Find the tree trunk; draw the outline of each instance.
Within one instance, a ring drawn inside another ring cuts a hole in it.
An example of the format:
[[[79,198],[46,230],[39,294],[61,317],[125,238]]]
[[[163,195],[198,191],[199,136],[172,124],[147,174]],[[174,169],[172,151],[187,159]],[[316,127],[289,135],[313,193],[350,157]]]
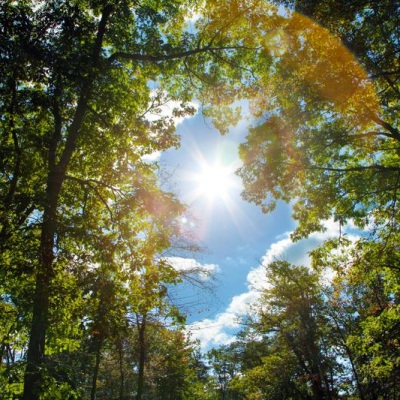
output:
[[[312,385],[313,399],[318,400],[324,400],[325,398],[324,392],[322,386],[322,377],[318,370],[316,368],[315,371],[311,376],[312,381]]]
[[[119,393],[120,400],[124,400],[124,394],[125,380],[123,356],[124,356],[123,349],[123,340],[120,336],[118,339],[119,363],[120,373],[120,395]]]
[[[36,278],[36,286],[34,298],[33,313],[29,344],[27,355],[27,365],[24,378],[24,389],[23,400],[39,400],[42,376],[40,370],[44,361],[45,351],[45,340],[48,322],[50,289],[53,272],[54,250],[56,227],[56,213],[59,194],[62,183],[62,176],[58,180],[53,170],[50,174],[47,187],[47,205],[43,214],[42,233],[40,247],[40,257],[39,266]]]
[[[145,332],[146,328],[146,316],[143,316],[141,323],[137,315],[137,324],[139,336],[139,365],[138,372],[137,391],[136,400],[140,400],[142,399],[144,383],[144,373],[146,354]]]
[[[68,130],[68,135],[63,153],[58,162],[56,157],[59,138],[60,121],[55,123],[53,138],[49,148],[48,161],[49,169],[46,194],[46,201],[43,216],[41,239],[39,252],[40,256],[36,279],[36,284],[33,302],[33,311],[27,359],[27,365],[24,378],[24,387],[23,400],[39,400],[42,383],[42,372],[44,364],[45,353],[46,335],[48,324],[50,291],[52,286],[55,238],[57,230],[57,211],[60,193],[72,155],[75,149],[80,129],[86,113],[94,78],[95,68],[99,63],[102,46],[108,20],[114,8],[109,4],[104,7],[98,28],[91,61],[92,72],[88,78],[83,82],[79,100],[76,109],[74,118]],[[57,122],[58,103],[55,97],[53,112]]]
[[[99,369],[101,356],[101,352],[103,341],[103,339],[102,335],[99,339],[98,337],[98,343],[96,347],[96,353],[95,366],[94,368],[92,381],[91,394],[90,399],[92,400],[96,400],[97,390],[97,384]]]

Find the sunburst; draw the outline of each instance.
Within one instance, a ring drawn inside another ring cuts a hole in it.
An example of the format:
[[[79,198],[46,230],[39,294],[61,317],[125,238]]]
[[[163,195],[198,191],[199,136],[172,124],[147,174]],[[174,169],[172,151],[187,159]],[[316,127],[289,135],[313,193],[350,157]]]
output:
[[[234,175],[235,167],[231,165],[225,165],[220,162],[216,162],[214,163],[203,163],[200,167],[199,172],[193,174],[192,178],[195,184],[194,195],[199,198],[204,198],[210,202],[219,201],[221,200],[225,202],[231,197],[232,189],[239,187]]]

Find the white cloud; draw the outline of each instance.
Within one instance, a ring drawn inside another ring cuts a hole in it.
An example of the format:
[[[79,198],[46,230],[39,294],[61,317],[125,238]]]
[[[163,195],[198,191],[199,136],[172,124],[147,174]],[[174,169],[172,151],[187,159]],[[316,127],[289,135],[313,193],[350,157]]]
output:
[[[232,343],[235,339],[234,334],[239,331],[241,326],[240,319],[241,317],[248,314],[250,310],[249,306],[258,301],[259,293],[254,291],[250,291],[234,297],[225,312],[219,314],[213,319],[208,318],[194,323],[187,326],[187,331],[190,332],[192,338],[200,341],[203,350],[207,350],[212,347],[216,347]]]
[[[259,292],[253,290],[233,297],[230,304],[227,309],[227,313],[233,314],[237,316],[244,315],[248,314],[250,310],[250,306],[255,303],[259,300]]]
[[[220,267],[216,264],[202,264],[194,259],[190,258],[174,257],[167,257],[166,261],[177,270],[192,273],[199,276],[203,280],[209,279],[213,274],[220,272]]]
[[[322,241],[326,240],[330,238],[337,237],[345,230],[343,226],[341,227],[340,223],[337,221],[332,220],[334,219],[328,219],[330,220],[325,220],[323,223],[325,230],[321,232],[314,232],[310,234],[309,238],[312,239],[316,239]]]
[[[283,236],[285,238],[278,240],[280,241],[275,242],[271,245],[262,259],[262,264],[264,265],[268,264],[272,262],[278,258],[282,257],[283,255],[293,244],[292,240],[290,238],[290,232],[286,232]]]
[[[179,116],[174,115],[175,110],[183,111],[182,103],[178,101],[168,99],[167,94],[157,89],[153,89],[151,95],[152,101],[154,101],[149,110],[145,116],[148,121],[152,122],[165,117],[174,119],[175,126],[179,124],[186,118],[190,118],[194,115],[190,114]],[[192,108],[197,112],[201,104],[192,101],[185,104],[186,107]]]
[[[346,227],[340,227],[339,223],[331,219],[324,222],[325,231],[312,233],[308,238],[295,242],[290,239],[291,232],[287,232],[279,237],[282,238],[271,245],[263,257],[261,265],[251,270],[247,277],[250,290],[259,290],[268,289],[268,282],[265,276],[265,267],[269,264],[276,260],[282,259],[297,265],[310,266],[311,260],[309,256],[310,251],[314,249],[325,241],[332,238],[337,237],[341,234],[346,234],[346,237],[351,240],[356,240],[359,236],[348,234],[354,227],[351,223]]]
[[[159,160],[162,154],[162,152],[161,151],[157,151],[150,154],[147,154],[141,157],[141,159],[145,162],[146,162],[150,163],[155,162]]]
[[[267,251],[263,257],[261,265],[251,270],[247,276],[247,280],[249,284],[249,289],[252,291],[258,291],[268,289],[269,285],[267,280],[265,276],[265,266],[278,259],[285,258],[285,253],[294,245],[290,238],[290,232],[287,232],[279,237],[283,237],[283,238],[272,244]]]
[[[261,291],[268,288],[268,282],[265,275],[265,267],[275,260],[283,259],[295,264],[309,266],[310,264],[309,252],[328,239],[337,237],[341,234],[345,234],[351,241],[356,241],[359,237],[356,232],[351,233],[354,227],[351,223],[346,227],[340,227],[338,222],[331,220],[327,220],[324,224],[326,231],[313,233],[309,238],[296,242],[292,242],[290,238],[291,232],[287,232],[277,238],[278,240],[270,245],[262,259],[262,264],[252,270],[247,274],[248,291],[233,297],[225,312],[219,314],[213,319],[208,318],[194,323],[187,326],[187,330],[191,332],[192,338],[199,339],[204,351],[212,347],[232,343],[235,339],[234,335],[240,328],[240,317],[249,313],[249,305],[258,303]],[[196,263],[196,260],[190,261]]]
[[[193,117],[195,115],[190,114],[179,116],[174,115],[174,111],[177,110],[183,111],[182,110],[181,102],[176,101],[172,100],[168,100],[165,93],[160,93],[157,89],[153,89],[151,96],[153,102],[154,100],[154,105],[149,105],[149,111],[145,114],[145,118],[150,122],[153,122],[165,117],[172,118],[176,126],[183,122],[185,119]],[[156,152],[142,156],[141,158],[143,161],[151,163],[159,160],[161,156],[162,152],[156,150]],[[194,109],[195,110],[194,114],[196,114],[200,106],[200,103],[189,102],[185,105]]]
[[[195,340],[199,340],[202,350],[205,351],[213,347],[217,347],[222,345],[231,343],[234,339],[232,335],[228,333],[223,332],[221,324],[217,324],[214,320],[207,320],[207,319],[187,326],[187,330],[190,334],[191,338]]]
[[[192,339],[198,339],[203,350],[206,350],[210,348],[228,344],[234,341],[234,336],[231,330],[237,331],[240,325],[237,319],[237,314],[226,312],[225,313],[219,314],[213,319],[205,319],[186,326],[186,330],[190,333]]]

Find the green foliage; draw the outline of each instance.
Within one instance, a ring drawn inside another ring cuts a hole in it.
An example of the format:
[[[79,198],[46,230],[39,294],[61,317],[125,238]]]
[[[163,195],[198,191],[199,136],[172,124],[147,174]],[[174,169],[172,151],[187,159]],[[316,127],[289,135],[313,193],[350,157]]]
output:
[[[397,339],[398,333],[398,220],[399,134],[398,121],[399,79],[398,56],[399,28],[392,18],[400,13],[397,2],[384,2],[300,1],[275,1],[292,9],[282,16],[280,28],[271,32],[271,42],[267,49],[273,58],[264,74],[260,66],[254,93],[264,93],[263,97],[254,96],[250,109],[256,119],[240,149],[243,165],[239,172],[245,185],[244,198],[261,206],[264,212],[271,212],[279,201],[291,202],[298,225],[292,236],[295,241],[323,228],[323,221],[332,218],[342,226],[351,221],[361,230],[358,241],[346,236],[330,240],[311,253],[314,273],[333,277],[310,300],[322,319],[312,317],[313,325],[302,324],[306,308],[301,295],[295,292],[301,285],[291,286],[277,278],[284,271],[282,263],[273,263],[273,272],[267,276],[273,285],[263,298],[263,304],[260,308],[264,326],[275,329],[273,336],[277,346],[282,332],[297,332],[292,342],[292,349],[299,345],[307,326],[312,327],[310,339],[328,357],[333,376],[335,389],[353,398],[370,399],[394,398],[397,389],[398,359]],[[251,384],[241,380],[243,387],[247,388]],[[255,376],[260,373],[260,367],[255,367]],[[300,346],[299,356],[307,346]],[[327,351],[329,343],[335,350]],[[296,308],[297,302],[303,311]]]
[[[325,254],[323,263],[326,268],[335,268],[337,273],[328,292],[328,300],[329,314],[334,324],[334,334],[338,342],[352,362],[358,383],[358,393],[366,398],[378,398],[387,394],[395,393],[397,389],[397,382],[394,377],[398,372],[398,363],[399,357],[397,345],[399,311],[397,306],[398,288],[398,270],[392,267],[398,258],[397,250],[379,241],[365,240],[354,243],[342,243],[341,250],[343,254],[338,263],[337,250],[333,251],[329,247],[318,249],[318,254]]]
[[[204,366],[196,353],[196,344],[186,339],[182,329],[172,330],[167,328],[161,323],[155,320],[149,320],[146,331],[147,343],[143,398],[162,399],[195,399],[195,392],[201,392],[205,378],[199,378],[198,374]],[[102,360],[98,376],[98,382],[97,397],[102,398],[118,398],[121,394],[121,387],[125,398],[136,398],[138,379],[138,362],[139,342],[137,329],[133,326],[119,337],[108,341],[102,351]]]
[[[176,218],[185,209],[173,195],[160,189],[157,164],[145,163],[143,156],[179,145],[172,116],[157,116],[161,105],[170,100],[179,102],[173,114],[182,117],[195,112],[189,103],[197,89],[182,84],[189,74],[181,60],[196,48],[197,38],[187,32],[187,15],[196,10],[190,1],[160,2],[44,1],[3,1],[0,6],[1,53],[0,104],[1,166],[0,179],[1,295],[5,313],[11,315],[1,333],[2,349],[21,351],[21,360],[27,360],[24,398],[57,397],[67,398],[68,386],[72,393],[82,380],[60,365],[70,359],[76,370],[83,370],[72,361],[78,352],[88,352],[83,358],[100,353],[105,342],[115,337],[117,331],[126,329],[128,312],[148,313],[157,307],[161,315],[183,322],[182,316],[172,307],[165,304],[167,286],[177,282],[176,272],[159,258],[161,254],[180,235]],[[5,368],[5,377],[22,364],[13,358]],[[173,83],[170,76],[175,76],[180,85]]]
[[[398,27],[395,23],[386,22],[382,27],[381,21],[393,21],[391,16],[399,11],[391,2],[375,3],[366,1],[350,7],[335,7],[332,2],[293,2],[296,9],[317,21],[309,19],[298,13],[289,13],[288,18],[282,18],[279,30],[274,33],[279,36],[280,51],[269,48],[273,56],[272,67],[259,74],[258,87],[266,95],[262,98],[254,97],[253,114],[259,117],[240,150],[244,164],[240,171],[245,186],[244,198],[262,206],[265,212],[273,210],[277,200],[293,201],[293,215],[300,223],[293,236],[296,240],[322,228],[321,221],[333,217],[342,223],[352,220],[361,228],[372,221],[380,226],[395,218],[397,193],[399,132],[397,126],[395,98],[398,90],[395,44],[399,34]],[[317,23],[327,26],[328,30]]]
[[[237,66],[250,60],[250,46],[256,46],[254,41],[239,43],[249,16],[236,12],[239,24],[233,18],[228,25],[241,27],[237,35],[229,34],[221,15],[226,12],[220,6],[190,1],[85,1],[9,1],[0,4],[0,77],[1,142],[0,203],[1,288],[2,302],[13,317],[1,333],[3,346],[21,349],[21,360],[26,361],[23,399],[38,399],[44,396],[65,397],[70,387],[72,397],[79,386],[94,399],[103,352],[133,327],[129,316],[136,315],[141,322],[154,315],[182,325],[184,317],[167,299],[169,285],[179,283],[177,273],[160,256],[181,235],[176,219],[185,209],[173,195],[161,189],[158,163],[146,163],[143,156],[179,146],[174,119],[195,113],[191,100],[197,99],[216,108],[207,110],[222,133],[228,124],[238,122],[239,114],[228,105],[241,98],[241,90],[252,74]],[[178,104],[170,116],[162,114],[162,107],[168,100]],[[194,32],[189,17],[205,9],[208,13],[196,21]],[[13,359],[6,369],[10,372],[18,363]],[[61,365],[68,360],[74,367],[70,369]],[[87,362],[90,368],[79,365]]]
[[[270,388],[279,399],[282,390],[290,390],[286,395],[294,396],[297,390],[303,396],[312,395],[320,398],[333,395],[337,389],[330,380],[332,376],[336,375],[338,366],[335,358],[331,356],[329,349],[331,344],[326,336],[327,322],[321,288],[318,275],[311,272],[306,268],[293,266],[283,261],[276,261],[267,266],[266,274],[270,287],[262,295],[262,305],[259,311],[260,325],[259,330],[265,335],[273,335],[273,340],[269,355],[262,359],[262,368],[265,373],[272,374],[269,378],[274,389]],[[281,379],[277,381],[278,371],[273,363],[279,360],[280,365],[288,364],[285,371],[288,375],[282,374]]]
[[[87,0],[5,1],[0,3],[0,263],[0,388],[5,397],[29,399],[140,397],[140,390],[155,399],[280,398],[306,399],[344,396],[365,399],[394,398],[400,361],[398,351],[399,321],[398,186],[399,177],[398,80],[399,5],[391,1],[275,1],[276,5],[260,1],[91,1]],[[238,105],[246,103],[254,120],[240,151],[244,166],[238,171],[245,185],[244,198],[271,212],[279,200],[290,202],[299,225],[292,237],[296,240],[322,228],[324,220],[332,217],[342,225],[349,221],[371,233],[356,243],[346,238],[330,241],[312,253],[314,271],[276,260],[266,272],[270,287],[262,293],[255,319],[233,345],[210,351],[207,356],[213,370],[211,375],[197,351],[180,330],[186,319],[168,297],[168,289],[182,278],[161,256],[180,236],[177,218],[185,209],[173,195],[161,188],[158,164],[145,162],[143,156],[179,146],[174,119],[194,114],[193,98],[203,104],[203,111],[223,134],[242,117]],[[171,100],[178,105],[169,116],[162,114],[162,105]],[[332,283],[323,286],[321,274],[333,272]],[[285,13],[278,6],[283,4],[292,7]],[[198,12],[199,16],[193,23],[189,18]]]

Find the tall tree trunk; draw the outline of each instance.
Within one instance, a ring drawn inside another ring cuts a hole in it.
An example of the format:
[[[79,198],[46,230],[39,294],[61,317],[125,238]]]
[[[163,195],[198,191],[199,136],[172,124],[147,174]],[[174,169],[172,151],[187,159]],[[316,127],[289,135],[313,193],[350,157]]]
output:
[[[144,374],[146,354],[146,343],[145,339],[146,321],[146,317],[145,314],[140,322],[138,315],[137,317],[137,323],[139,338],[139,365],[138,372],[137,391],[136,400],[140,400],[142,399],[144,383]]]
[[[38,400],[41,392],[42,381],[41,372],[45,356],[46,333],[48,325],[50,293],[54,271],[54,255],[55,237],[57,230],[57,211],[60,193],[72,155],[75,149],[81,125],[86,113],[92,87],[92,83],[95,78],[94,72],[99,63],[102,46],[107,24],[113,9],[112,5],[106,5],[103,10],[94,44],[91,63],[92,72],[83,83],[74,118],[68,130],[68,135],[63,153],[58,163],[56,157],[60,134],[61,122],[58,118],[58,106],[56,97],[54,101],[54,110],[55,124],[53,138],[49,148],[48,162],[49,168],[46,195],[46,200],[43,217],[40,247],[39,252],[40,256],[36,279],[36,284],[33,302],[33,311],[27,359],[27,365],[24,378],[24,387],[23,400]]]
[[[322,386],[322,377],[317,368],[315,371],[311,376],[312,378],[312,385],[313,399],[318,400],[324,400],[325,398],[324,392]]]
[[[120,336],[118,339],[119,364],[120,374],[120,395],[119,393],[120,400],[124,400],[124,392],[125,380],[123,356],[124,356],[123,349],[123,340]]]
[[[39,399],[41,384],[41,375],[40,370],[44,360],[45,350],[45,339],[48,323],[50,288],[53,272],[54,250],[54,244],[56,229],[56,213],[58,198],[62,183],[62,179],[58,180],[53,177],[53,173],[50,173],[47,189],[47,205],[44,211],[43,217],[41,241],[40,246],[40,258],[39,267],[36,278],[36,287],[34,299],[32,323],[31,328],[29,344],[27,355],[27,365],[24,378],[24,389],[23,400],[35,400]]]
[[[96,348],[96,353],[95,366],[94,368],[92,380],[91,395],[90,399],[92,400],[96,400],[97,392],[97,384],[99,369],[101,356],[101,352],[103,341],[103,337],[102,335],[97,339],[98,341]]]

